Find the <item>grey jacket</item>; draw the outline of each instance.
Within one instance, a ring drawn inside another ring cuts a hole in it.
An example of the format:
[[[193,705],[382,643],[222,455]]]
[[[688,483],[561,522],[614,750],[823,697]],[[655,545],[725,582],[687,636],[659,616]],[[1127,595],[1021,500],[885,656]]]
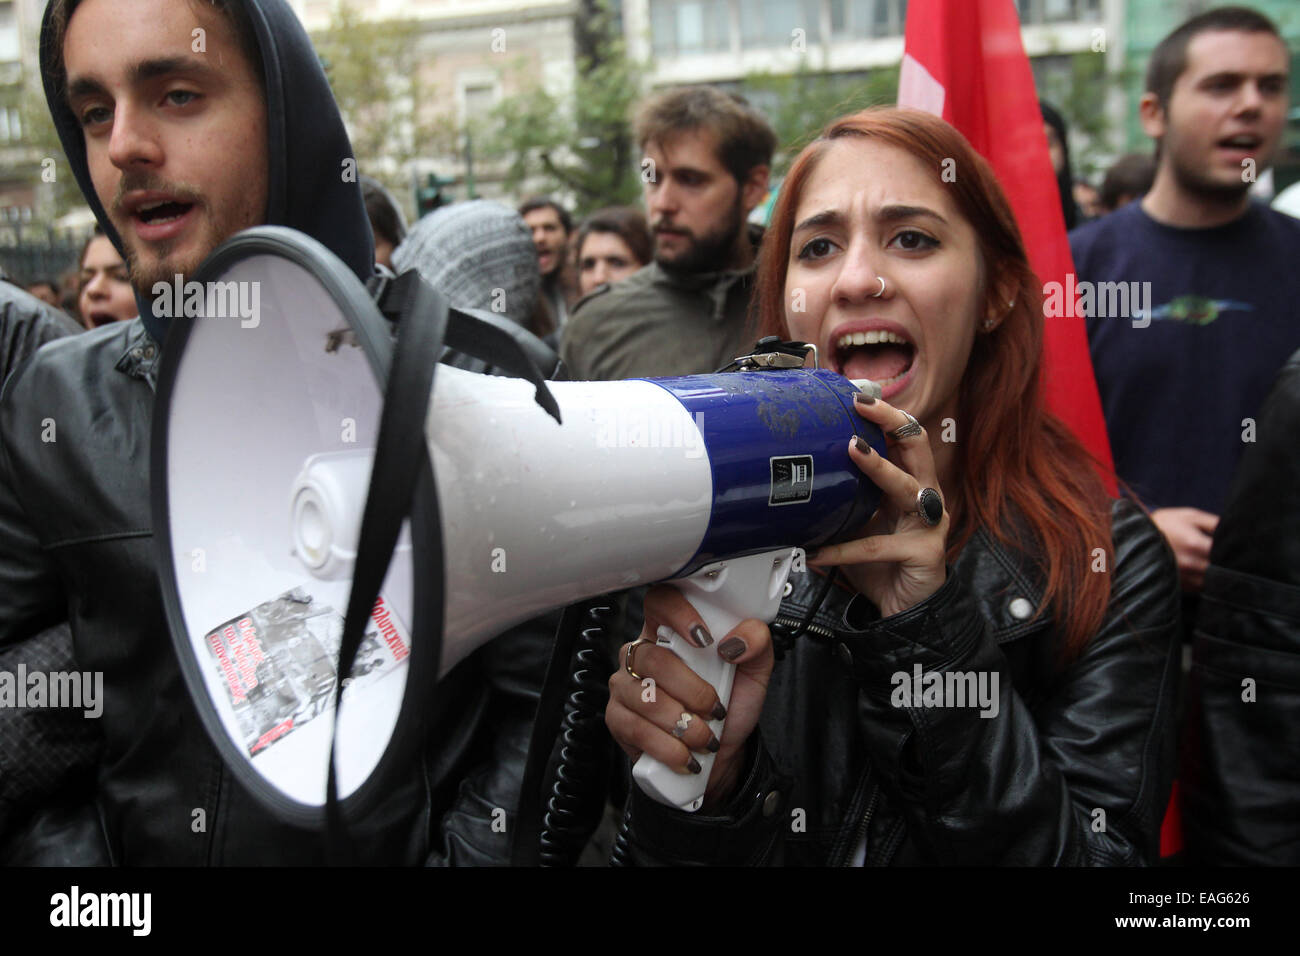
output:
[[[744,270],[685,276],[665,270],[654,261],[621,283],[601,285],[577,303],[562,331],[560,355],[573,381],[600,381],[710,373],[749,351],[758,337],[750,312],[757,260]],[[757,248],[763,232],[756,225],[750,229],[750,239]]]

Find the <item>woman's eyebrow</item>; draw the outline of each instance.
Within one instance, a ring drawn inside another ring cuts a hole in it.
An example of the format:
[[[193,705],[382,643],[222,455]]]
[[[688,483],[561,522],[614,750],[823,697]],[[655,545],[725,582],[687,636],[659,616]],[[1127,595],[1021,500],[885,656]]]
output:
[[[948,224],[946,219],[938,213],[928,207],[902,204],[891,204],[879,208],[874,215],[878,220],[886,223],[915,218],[930,218],[944,225]],[[797,224],[793,231],[843,225],[844,216],[836,210],[826,210],[808,217]]]
[[[921,206],[895,204],[882,207],[877,211],[877,218],[886,222],[892,222],[905,219],[916,218],[931,218],[944,225],[948,224],[946,219],[932,209]]]
[[[827,210],[808,217],[796,225],[793,231],[797,232],[801,230],[840,225],[845,221],[843,215],[835,210]]]

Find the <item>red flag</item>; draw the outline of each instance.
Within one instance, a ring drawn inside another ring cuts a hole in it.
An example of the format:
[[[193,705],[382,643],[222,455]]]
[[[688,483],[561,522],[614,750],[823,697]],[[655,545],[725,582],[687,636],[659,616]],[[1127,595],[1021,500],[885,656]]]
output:
[[[1074,432],[1093,455],[1110,470],[1113,465],[1083,319],[1077,315],[1073,299],[1074,267],[1030,64],[1024,49],[1013,0],[911,0],[908,7],[898,103],[938,115],[956,127],[991,165],[1014,211],[1032,266],[1042,283],[1060,282],[1068,316],[1047,318],[1044,339],[1044,378],[1047,404]],[[1176,781],[1161,829],[1161,851],[1166,857],[1182,849],[1181,821]],[[1113,495],[1117,489],[1108,472],[1102,476]]]
[[[991,165],[1014,211],[1033,269],[1043,283],[1064,283],[1074,268],[1031,68],[1023,45],[1013,0],[911,0],[907,12],[904,54],[900,78],[899,104],[937,114],[957,128]],[[1044,376],[1047,406],[1068,424],[1091,453],[1110,469],[1112,460],[1083,321],[1075,312],[1073,300],[1067,298],[1068,317],[1047,318],[1044,341]],[[1113,495],[1114,482],[1105,478]]]

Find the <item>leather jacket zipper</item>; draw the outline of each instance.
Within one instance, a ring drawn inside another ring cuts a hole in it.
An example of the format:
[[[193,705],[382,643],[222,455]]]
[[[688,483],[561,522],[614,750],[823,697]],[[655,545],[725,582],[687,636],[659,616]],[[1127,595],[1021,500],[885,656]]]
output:
[[[852,856],[858,845],[863,843],[879,797],[879,784],[873,784],[869,801],[863,817],[856,831],[849,849],[840,865],[845,867],[852,866]],[[864,851],[864,866],[866,859],[866,855]]]
[[[829,628],[810,622],[805,626],[803,621],[788,617],[778,616],[772,623],[794,632],[802,628],[805,632],[813,634],[828,640],[835,639],[835,634]]]

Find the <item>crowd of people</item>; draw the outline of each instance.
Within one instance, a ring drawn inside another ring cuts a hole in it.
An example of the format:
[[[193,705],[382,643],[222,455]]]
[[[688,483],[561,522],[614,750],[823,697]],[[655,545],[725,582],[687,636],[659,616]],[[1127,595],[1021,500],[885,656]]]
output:
[[[888,457],[846,436],[847,459],[884,494],[880,508],[850,539],[825,544],[792,579],[779,619],[806,622],[796,633],[753,620],[716,635],[677,589],[661,585],[632,596],[611,657],[605,745],[691,775],[715,755],[699,813],[664,807],[621,777],[601,799],[612,811],[594,840],[630,863],[1151,865],[1161,860],[1161,831],[1176,778],[1181,781],[1187,859],[1211,863],[1295,863],[1300,805],[1294,779],[1300,742],[1264,719],[1295,723],[1300,613],[1268,632],[1267,654],[1232,656],[1235,613],[1277,615],[1295,571],[1232,564],[1257,533],[1300,525],[1293,489],[1266,516],[1233,504],[1257,492],[1260,455],[1295,457],[1282,433],[1289,409],[1271,388],[1300,341],[1300,274],[1288,265],[1300,243],[1300,223],[1252,200],[1243,167],[1267,169],[1286,127],[1290,55],[1275,26],[1256,11],[1226,6],[1192,17],[1153,50],[1139,114],[1155,153],[1121,158],[1093,198],[1071,179],[1066,123],[1048,103],[1042,112],[1079,283],[1144,286],[1143,306],[1088,316],[1089,343],[1115,466],[1109,475],[1044,403],[1044,294],[998,177],[955,128],[927,112],[877,107],[838,118],[792,160],[765,227],[749,220],[768,195],[777,139],[769,121],[742,97],[703,85],[656,92],[639,104],[631,132],[650,169],[643,208],[607,207],[575,221],[555,197],[453,203],[409,224],[382,185],[338,177],[350,146],[317,57],[285,0],[146,1],[150,15],[122,24],[112,0],[51,0],[41,46],[49,106],[70,164],[101,227],[81,253],[76,314],[87,331],[68,336],[45,308],[7,298],[5,345],[0,422],[0,665],[103,671],[109,695],[100,721],[0,710],[0,857],[21,862],[322,863],[318,836],[281,823],[241,788],[202,729],[167,633],[152,542],[147,446],[158,357],[167,326],[148,297],[153,281],[192,271],[223,238],[262,222],[299,228],[329,247],[360,279],[415,270],[455,306],[498,313],[555,349],[569,378],[588,381],[712,373],[768,335],[815,345],[823,367],[881,388],[858,396],[855,413],[885,434]],[[440,689],[464,716],[454,732],[430,733],[423,759],[354,832],[364,863],[507,863],[512,829],[494,826],[496,808],[514,814],[556,618],[548,616],[515,628],[459,664]],[[897,700],[890,675],[912,671],[987,678],[994,697],[982,708]],[[729,702],[655,639],[664,626],[737,665]],[[189,42],[196,15],[228,68],[217,81]],[[53,415],[60,431],[54,444],[30,424]],[[484,372],[486,365],[448,351],[443,361]]]

